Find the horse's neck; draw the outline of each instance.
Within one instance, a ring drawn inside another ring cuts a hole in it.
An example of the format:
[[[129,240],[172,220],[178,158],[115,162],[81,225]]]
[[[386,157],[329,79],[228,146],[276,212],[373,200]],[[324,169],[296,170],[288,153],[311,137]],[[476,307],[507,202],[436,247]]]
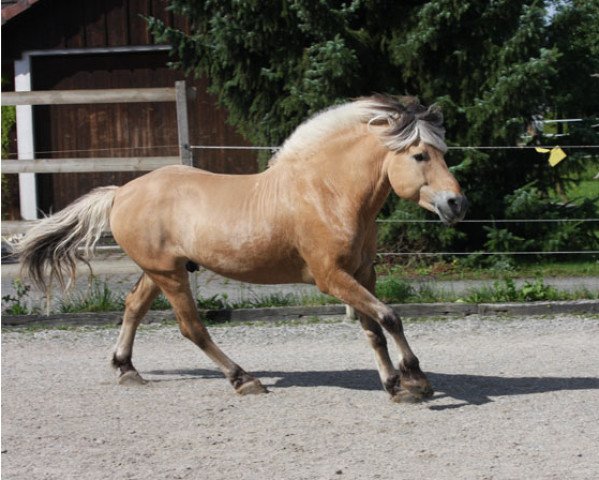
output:
[[[362,168],[357,174],[348,169],[348,175],[352,175],[351,187],[346,193],[351,198],[357,199],[361,205],[360,210],[360,216],[364,219],[370,221],[374,221],[384,204],[391,190],[391,186],[386,173],[383,167],[382,157],[380,160],[361,163]]]
[[[331,195],[331,201],[352,203],[357,205],[356,214],[366,221],[375,219],[390,192],[391,188],[386,172],[383,167],[387,151],[376,138],[366,138],[361,141],[341,142],[324,148],[316,152],[307,152],[305,158],[296,158],[285,165],[283,162],[274,169],[279,171],[281,177],[286,179],[282,182],[290,186],[297,183],[309,184],[311,188],[318,190],[324,195]]]

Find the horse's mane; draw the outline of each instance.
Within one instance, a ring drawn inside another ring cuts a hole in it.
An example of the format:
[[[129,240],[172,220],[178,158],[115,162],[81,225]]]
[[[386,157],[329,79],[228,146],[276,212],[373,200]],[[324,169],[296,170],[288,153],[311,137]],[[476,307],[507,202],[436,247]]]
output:
[[[388,95],[377,94],[372,96],[359,98],[354,101],[331,107],[316,114],[301,124],[284,143],[280,151],[268,162],[271,166],[284,158],[296,158],[301,151],[321,143],[326,137],[351,126],[362,123],[374,126],[389,126],[378,134],[386,147],[394,151],[402,151],[420,140],[444,152],[448,149],[444,140],[443,116],[440,108],[435,105],[428,107],[421,105],[416,97],[395,97]]]

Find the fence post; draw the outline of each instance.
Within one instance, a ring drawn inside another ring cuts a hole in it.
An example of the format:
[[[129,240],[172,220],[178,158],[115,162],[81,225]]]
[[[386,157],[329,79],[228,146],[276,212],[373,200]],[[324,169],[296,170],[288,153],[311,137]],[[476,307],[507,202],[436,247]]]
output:
[[[187,86],[185,81],[175,81],[177,124],[180,159],[182,165],[193,166],[193,158],[191,149],[189,147],[190,143],[189,138],[189,128],[187,102],[188,98]],[[195,302],[197,298],[198,288],[197,272],[190,272],[190,288]]]
[[[186,81],[175,81],[177,122],[179,148],[180,158],[183,165],[193,166],[193,161],[192,152],[189,147],[190,143],[189,138],[189,125],[188,118],[187,97],[188,99]]]

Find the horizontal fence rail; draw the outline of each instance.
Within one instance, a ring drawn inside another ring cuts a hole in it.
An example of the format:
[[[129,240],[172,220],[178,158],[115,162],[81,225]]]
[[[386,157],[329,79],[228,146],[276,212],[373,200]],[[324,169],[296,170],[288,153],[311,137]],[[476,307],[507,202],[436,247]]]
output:
[[[172,87],[159,88],[119,89],[64,90],[56,91],[2,92],[1,101],[2,106],[35,105],[90,104],[113,103],[136,103],[159,102],[176,102],[176,89]],[[195,90],[188,89],[187,99],[195,98]]]
[[[181,164],[180,157],[176,156],[170,156],[166,157],[127,157],[52,159],[22,160],[2,160],[2,174],[35,173],[68,173],[91,172],[117,172],[150,171],[168,165]]]

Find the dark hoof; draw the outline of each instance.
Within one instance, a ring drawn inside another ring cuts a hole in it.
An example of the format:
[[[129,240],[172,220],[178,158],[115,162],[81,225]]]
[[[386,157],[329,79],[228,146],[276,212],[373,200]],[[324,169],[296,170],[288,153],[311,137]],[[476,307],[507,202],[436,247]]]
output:
[[[421,399],[433,397],[434,391],[430,383],[426,377],[416,378],[406,378],[402,376],[401,383],[402,391],[404,390],[408,391],[413,395]]]
[[[392,402],[399,403],[410,404],[414,404],[422,402],[424,398],[420,395],[414,393],[408,390],[402,389],[390,397]]]
[[[118,384],[121,385],[131,386],[144,385],[148,383],[148,381],[142,378],[136,370],[128,370],[119,376],[118,380]]]
[[[262,394],[269,393],[269,391],[263,386],[259,380],[254,379],[244,383],[240,386],[236,388],[236,392],[241,395],[245,395]]]

